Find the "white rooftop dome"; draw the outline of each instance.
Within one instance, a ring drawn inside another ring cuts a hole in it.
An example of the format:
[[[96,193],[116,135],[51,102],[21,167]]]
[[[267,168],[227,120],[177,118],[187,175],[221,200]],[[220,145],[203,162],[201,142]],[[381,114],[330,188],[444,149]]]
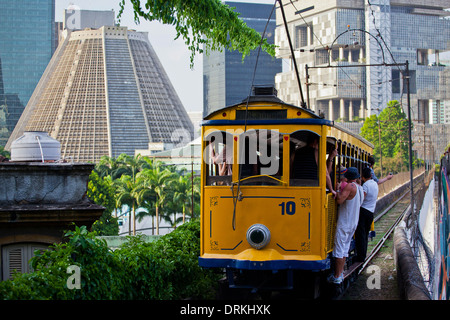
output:
[[[21,161],[26,162],[35,161],[39,161],[43,162],[48,161],[55,161],[60,160],[61,146],[59,141],[50,137],[46,132],[36,131],[30,131],[28,132],[24,132],[24,135],[12,142],[11,147],[11,161]]]

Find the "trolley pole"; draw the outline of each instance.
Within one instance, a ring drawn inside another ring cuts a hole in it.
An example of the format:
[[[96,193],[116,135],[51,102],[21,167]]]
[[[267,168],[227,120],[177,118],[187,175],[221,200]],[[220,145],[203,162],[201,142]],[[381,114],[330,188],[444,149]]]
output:
[[[407,89],[407,99],[408,117],[408,121],[409,143],[409,161],[410,181],[411,203],[411,213],[414,213],[414,195],[413,178],[413,174],[412,151],[412,128],[411,130],[412,122],[411,117],[410,94],[410,86],[409,65],[409,61],[407,60],[406,59],[405,68],[406,85]]]
[[[194,172],[193,168],[194,162],[194,146],[195,145],[191,144],[191,210],[192,220],[194,217]],[[183,224],[185,221],[185,216],[183,216]]]
[[[291,39],[289,32],[287,23],[284,10],[282,1],[281,0],[277,0],[280,6],[280,8],[282,15],[283,20],[288,41],[294,66],[300,93],[301,99],[301,107],[305,108],[307,107],[304,98],[301,86],[297,64],[295,56]]]

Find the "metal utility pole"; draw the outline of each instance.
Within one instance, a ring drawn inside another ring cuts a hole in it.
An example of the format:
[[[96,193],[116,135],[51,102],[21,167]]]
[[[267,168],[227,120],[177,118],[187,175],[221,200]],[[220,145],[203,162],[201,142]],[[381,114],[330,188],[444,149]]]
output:
[[[280,7],[287,37],[290,49],[293,62],[295,70],[297,81],[301,98],[301,107],[306,108],[307,108],[304,98],[302,90],[301,85],[299,74],[296,60],[290,35],[289,32],[287,23],[284,10],[283,5],[281,0],[278,0]]]

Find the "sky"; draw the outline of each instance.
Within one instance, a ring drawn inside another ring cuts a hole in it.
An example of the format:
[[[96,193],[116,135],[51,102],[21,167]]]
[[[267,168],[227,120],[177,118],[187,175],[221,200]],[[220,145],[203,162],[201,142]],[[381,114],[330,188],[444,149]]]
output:
[[[121,25],[135,30],[148,32],[149,39],[185,108],[189,112],[201,112],[203,107],[202,59],[202,55],[196,55],[193,68],[190,68],[190,53],[187,48],[182,39],[174,40],[176,33],[174,27],[156,22],[150,22],[140,19],[140,24],[136,25],[134,21],[134,15],[131,4],[127,2],[121,20]],[[64,8],[66,9],[71,5],[77,6],[82,10],[114,10],[116,17],[119,10],[119,0],[55,0],[55,21],[63,21]],[[244,2],[273,4],[275,0],[232,0],[235,2]]]

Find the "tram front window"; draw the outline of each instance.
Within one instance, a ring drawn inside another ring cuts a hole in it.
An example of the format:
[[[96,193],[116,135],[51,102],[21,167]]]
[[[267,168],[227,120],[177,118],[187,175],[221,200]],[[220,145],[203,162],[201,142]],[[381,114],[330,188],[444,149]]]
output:
[[[215,131],[208,136],[206,140],[206,147],[205,151],[206,157],[205,161],[207,165],[207,176],[206,185],[231,185],[233,165],[233,140],[232,135],[219,131]]]
[[[261,129],[262,130],[253,130],[243,133],[240,138],[239,153],[240,183],[243,185],[281,185],[282,181],[282,163],[283,147],[282,136],[278,131]]]

